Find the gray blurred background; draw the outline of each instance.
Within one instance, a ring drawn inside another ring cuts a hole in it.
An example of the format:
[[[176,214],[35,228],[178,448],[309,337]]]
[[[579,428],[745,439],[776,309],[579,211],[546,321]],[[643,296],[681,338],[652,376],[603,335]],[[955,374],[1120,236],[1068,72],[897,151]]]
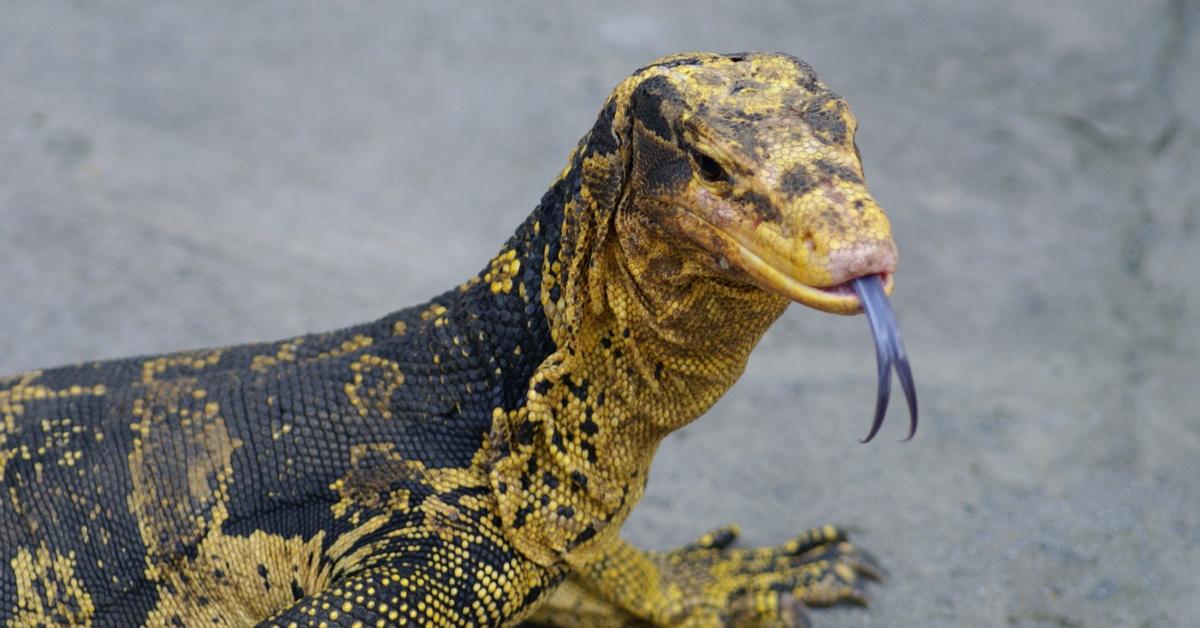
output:
[[[793,2],[547,3],[443,4],[447,10],[377,2],[152,3],[5,2],[0,14],[0,373],[75,361],[274,338],[362,322],[434,295],[477,271],[539,199],[615,82],[660,54],[690,49],[787,51],[811,62],[861,119],[860,143],[873,193],[890,213],[902,258],[894,300],[916,371],[925,419],[916,440],[904,445],[902,405],[876,441],[862,446],[874,398],[874,358],[866,322],[794,308],[771,330],[740,383],[707,416],[666,440],[626,536],[646,546],[672,547],[724,522],[742,522],[747,543],[777,543],[809,525],[847,523],[892,572],[869,608],[819,611],[817,626],[1199,626],[1200,622],[1200,31],[1200,3],[1191,0],[1011,2],[814,0]]]

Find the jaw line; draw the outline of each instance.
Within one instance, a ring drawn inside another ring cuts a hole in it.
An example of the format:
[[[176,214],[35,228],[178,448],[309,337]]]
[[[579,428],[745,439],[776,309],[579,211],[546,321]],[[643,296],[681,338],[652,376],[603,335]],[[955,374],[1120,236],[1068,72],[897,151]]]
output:
[[[724,255],[730,263],[746,272],[759,287],[820,311],[845,315],[860,314],[863,310],[862,302],[853,292],[841,294],[830,291],[828,287],[816,287],[805,284],[793,278],[783,271],[769,264],[751,248],[732,235],[695,213],[682,208],[678,215],[688,217],[680,222],[684,230],[696,243],[707,249],[720,248],[712,252]],[[885,294],[890,294],[893,287],[892,273],[885,273],[883,277]],[[714,237],[720,241],[718,247],[712,247]],[[848,287],[852,279],[843,283]]]

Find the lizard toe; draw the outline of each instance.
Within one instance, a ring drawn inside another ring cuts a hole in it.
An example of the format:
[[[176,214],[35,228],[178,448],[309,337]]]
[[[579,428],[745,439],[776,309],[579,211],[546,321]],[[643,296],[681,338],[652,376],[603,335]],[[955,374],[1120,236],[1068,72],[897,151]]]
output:
[[[740,534],[741,530],[737,524],[727,524],[714,529],[699,537],[697,540],[687,547],[693,549],[709,549],[720,550],[730,547],[736,540]]]

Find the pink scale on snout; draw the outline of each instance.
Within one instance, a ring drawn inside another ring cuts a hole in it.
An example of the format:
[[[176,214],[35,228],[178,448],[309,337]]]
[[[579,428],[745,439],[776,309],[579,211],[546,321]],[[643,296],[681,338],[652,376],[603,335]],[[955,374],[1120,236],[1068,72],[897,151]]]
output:
[[[840,282],[836,286],[844,286],[847,292],[854,293],[848,282],[856,278],[872,274],[879,274],[886,277],[896,269],[896,254],[894,246],[890,241],[880,241],[876,240],[830,251],[827,269],[833,279]]]

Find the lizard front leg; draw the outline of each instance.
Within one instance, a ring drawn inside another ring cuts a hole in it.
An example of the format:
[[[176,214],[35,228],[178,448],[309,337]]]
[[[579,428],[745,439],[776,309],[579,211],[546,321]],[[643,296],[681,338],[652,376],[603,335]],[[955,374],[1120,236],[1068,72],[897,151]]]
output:
[[[844,531],[830,525],[807,531],[776,547],[740,549],[729,548],[738,533],[735,526],[725,527],[708,534],[689,546],[663,552],[644,551],[621,541],[599,558],[572,570],[568,582],[538,611],[534,621],[554,625],[576,625],[582,621],[595,626],[619,626],[645,622],[661,625],[764,625],[809,626],[807,606],[827,606],[843,602],[865,605],[864,579],[879,579],[881,571],[871,556],[847,543]]]

